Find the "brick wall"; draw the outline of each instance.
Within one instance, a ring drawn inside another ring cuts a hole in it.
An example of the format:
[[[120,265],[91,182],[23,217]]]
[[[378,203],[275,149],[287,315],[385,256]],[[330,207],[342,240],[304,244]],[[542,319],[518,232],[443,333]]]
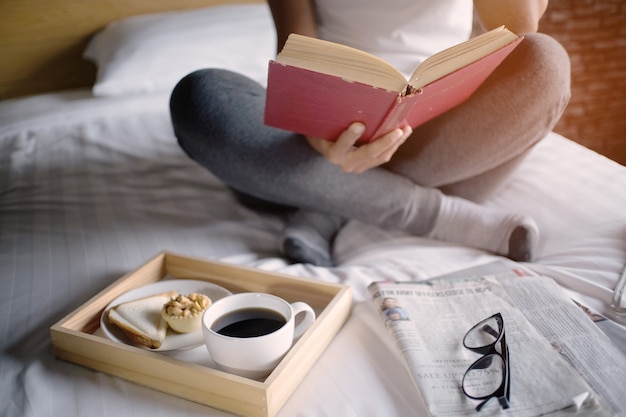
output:
[[[540,31],[549,34],[561,42],[570,55],[572,66],[572,98],[560,122],[555,126],[555,131],[619,162],[626,165],[626,0],[551,0],[547,11],[540,23]]]

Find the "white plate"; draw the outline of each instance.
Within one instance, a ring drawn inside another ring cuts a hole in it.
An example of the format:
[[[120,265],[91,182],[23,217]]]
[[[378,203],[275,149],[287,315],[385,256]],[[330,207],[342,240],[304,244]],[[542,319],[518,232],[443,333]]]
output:
[[[176,279],[168,280],[167,279],[131,290],[123,294],[111,302],[105,309],[100,321],[101,328],[108,339],[125,344],[134,345],[117,326],[109,322],[106,314],[109,309],[121,303],[164,292],[174,290],[181,294],[193,293],[193,292],[205,294],[214,302],[232,293],[222,287],[205,281]],[[199,346],[204,343],[202,329],[189,333],[178,333],[168,328],[166,337],[161,346],[155,349],[144,348],[153,351],[167,351],[187,349]]]

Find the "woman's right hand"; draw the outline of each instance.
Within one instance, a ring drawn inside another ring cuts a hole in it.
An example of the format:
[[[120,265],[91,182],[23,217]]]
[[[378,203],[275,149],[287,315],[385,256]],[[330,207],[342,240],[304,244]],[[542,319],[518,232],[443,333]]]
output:
[[[339,166],[345,173],[361,173],[367,170],[384,164],[390,161],[392,157],[401,144],[411,135],[412,129],[408,126],[402,129],[398,128],[366,144],[357,146],[356,143],[365,130],[365,126],[361,123],[352,123],[335,141],[312,137],[306,138],[311,147],[327,158],[332,163]]]

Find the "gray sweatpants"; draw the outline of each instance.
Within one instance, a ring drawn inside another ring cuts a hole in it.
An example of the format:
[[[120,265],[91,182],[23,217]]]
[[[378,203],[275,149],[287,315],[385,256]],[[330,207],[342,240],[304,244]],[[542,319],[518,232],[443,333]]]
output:
[[[204,166],[231,188],[246,205],[263,209],[283,210],[306,209],[423,236],[432,229],[437,216],[443,192],[479,201],[496,192],[506,181],[527,152],[553,128],[566,106],[570,92],[570,72],[568,55],[554,39],[542,34],[527,34],[526,38],[468,101],[443,115],[417,128],[386,165],[359,174],[345,173],[311,148],[301,135],[265,126],[263,122],[265,89],[243,76],[225,70],[207,69],[197,71],[182,79],[171,94],[171,114],[175,132],[181,146],[191,158]]]

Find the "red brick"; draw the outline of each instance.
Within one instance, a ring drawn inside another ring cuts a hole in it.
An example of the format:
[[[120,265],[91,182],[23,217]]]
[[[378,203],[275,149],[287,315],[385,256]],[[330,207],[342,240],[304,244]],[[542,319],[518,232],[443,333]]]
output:
[[[562,118],[555,128],[557,132],[610,157],[626,165],[626,116],[623,111],[626,107],[626,0],[551,0],[547,11],[540,23],[540,31],[554,36],[566,49],[570,55],[572,67],[572,98]]]

